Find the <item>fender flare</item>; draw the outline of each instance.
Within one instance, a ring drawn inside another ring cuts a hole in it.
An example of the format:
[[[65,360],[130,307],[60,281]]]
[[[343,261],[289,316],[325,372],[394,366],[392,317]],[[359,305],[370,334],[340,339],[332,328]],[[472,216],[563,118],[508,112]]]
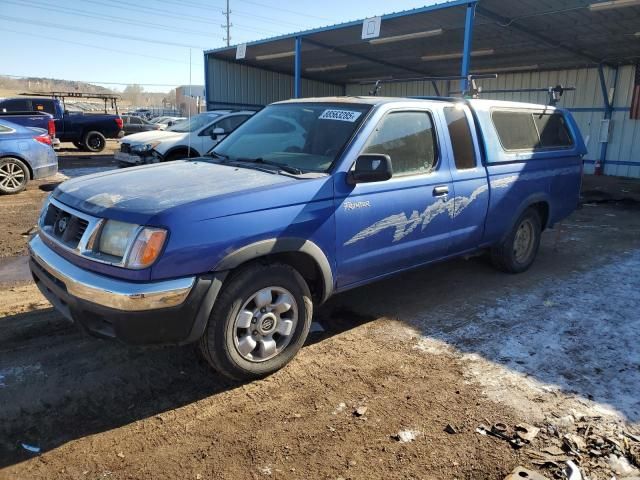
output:
[[[540,226],[544,230],[554,225],[551,223],[552,215],[552,203],[548,194],[544,193],[536,193],[527,197],[522,201],[509,222],[509,228],[505,232],[501,238],[501,242],[507,237],[512,230],[520,216],[524,213],[525,210],[534,204],[539,203],[546,203],[549,210],[549,214],[546,223]]]
[[[333,273],[328,259],[323,250],[316,244],[312,241],[300,238],[290,237],[282,237],[262,240],[242,247],[228,254],[214,267],[213,271],[225,271],[233,269],[246,262],[252,260],[272,254],[296,252],[304,253],[314,260],[322,276],[323,288],[321,303],[327,300],[333,292],[334,286]]]

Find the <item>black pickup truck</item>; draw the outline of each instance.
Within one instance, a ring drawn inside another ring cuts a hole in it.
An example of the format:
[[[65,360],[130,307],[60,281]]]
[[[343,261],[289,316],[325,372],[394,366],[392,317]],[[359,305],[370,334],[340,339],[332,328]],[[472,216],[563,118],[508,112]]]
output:
[[[35,97],[24,96],[4,99],[0,100],[0,112],[7,113],[32,111],[39,112],[45,112],[54,116],[56,136],[63,142],[72,142],[78,149],[94,152],[102,151],[105,147],[107,138],[119,138],[124,135],[122,118],[118,115],[108,114],[85,114],[81,112],[76,113],[65,110],[61,101],[57,98]]]

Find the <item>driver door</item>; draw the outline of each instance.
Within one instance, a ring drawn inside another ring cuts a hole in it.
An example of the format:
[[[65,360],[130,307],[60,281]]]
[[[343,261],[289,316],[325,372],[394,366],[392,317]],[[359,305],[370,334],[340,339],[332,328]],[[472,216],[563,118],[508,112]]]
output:
[[[440,155],[433,115],[428,111],[390,111],[379,122],[360,154],[387,154],[391,159],[393,174],[391,179],[375,183],[346,184],[343,176],[336,176],[336,221],[338,288],[353,285],[446,256],[451,222],[447,207],[453,195],[452,179],[448,165]]]
[[[208,152],[223,139],[245,121],[249,118],[249,115],[231,115],[217,121],[206,127],[198,136],[199,142],[199,151],[201,155],[203,155]],[[214,129],[221,128],[226,132],[214,139],[211,136]]]

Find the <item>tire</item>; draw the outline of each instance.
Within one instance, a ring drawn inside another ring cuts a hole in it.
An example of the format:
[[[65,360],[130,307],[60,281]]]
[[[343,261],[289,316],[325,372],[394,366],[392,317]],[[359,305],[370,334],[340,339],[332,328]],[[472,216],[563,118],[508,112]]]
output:
[[[78,141],[73,141],[75,142],[72,142],[74,146],[80,150],[85,150],[85,148],[86,148],[82,142]]]
[[[103,134],[97,131],[91,131],[86,133],[84,137],[82,142],[84,147],[87,151],[94,152],[100,152],[105,149],[106,143],[106,139]]]
[[[290,266],[282,264],[256,264],[241,269],[231,277],[216,301],[206,329],[199,343],[199,350],[207,362],[219,373],[234,380],[245,381],[264,377],[282,368],[295,356],[306,340],[312,320],[313,306],[308,285],[299,273]],[[282,311],[278,313],[278,305]]]
[[[5,194],[15,194],[20,192],[25,189],[30,178],[29,169],[23,161],[17,158],[11,157],[8,157],[0,159],[0,193]]]
[[[520,273],[526,271],[532,264],[536,258],[539,247],[541,236],[541,220],[539,212],[533,208],[529,208],[522,214],[516,222],[512,230],[502,243],[491,249],[491,258],[494,265],[498,269],[508,273]]]

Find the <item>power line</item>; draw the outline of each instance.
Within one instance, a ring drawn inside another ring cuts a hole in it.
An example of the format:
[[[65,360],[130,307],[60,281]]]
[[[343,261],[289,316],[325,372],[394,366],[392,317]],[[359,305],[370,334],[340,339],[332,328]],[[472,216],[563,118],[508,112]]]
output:
[[[2,32],[10,32],[31,37],[43,38],[52,41],[56,41],[90,48],[103,50],[123,54],[144,57],[156,60],[160,60],[170,62],[183,64],[185,65],[190,62],[181,61],[164,57],[161,57],[128,51],[115,49],[112,48],[94,45],[68,40],[64,40],[59,38],[28,32],[9,29],[3,27]]]
[[[57,24],[53,25],[47,22],[43,22],[35,20],[24,20],[20,18],[4,15],[0,15],[0,19],[2,19],[13,22],[24,23],[31,25],[38,25],[49,28],[76,31],[93,35],[104,36],[112,38],[116,37],[129,40],[137,41],[154,44],[160,44],[188,48],[194,48],[203,50],[203,47],[160,40],[152,40],[141,37],[119,34],[108,32],[65,25],[61,25]]]
[[[144,86],[165,87],[176,87],[184,84],[166,84],[148,83],[126,82],[95,81],[83,80],[70,80],[50,78],[43,78],[46,80],[58,81],[73,82],[85,83],[90,84],[97,84],[125,86],[132,85]],[[30,75],[20,75],[4,74],[0,74],[2,76],[12,78],[37,78]],[[146,92],[149,93],[154,93],[152,92]]]
[[[164,30],[172,32],[202,36],[211,37],[210,33],[181,29],[177,29],[169,25],[149,22],[138,21],[134,21],[121,17],[113,16],[102,14],[94,14],[81,10],[74,9],[72,10],[61,8],[51,4],[40,2],[40,3],[32,1],[29,3],[24,3],[24,0],[20,1],[5,0],[3,2],[24,7],[42,9],[59,12],[71,15],[97,19],[127,24]]]
[[[332,19],[327,18],[306,13],[266,4],[249,0],[241,0],[243,4],[246,3],[255,5],[267,8],[270,10],[275,10],[284,12],[300,16],[312,18],[319,20],[328,21],[332,21]],[[179,3],[183,5],[188,5],[197,8],[207,9],[211,6],[204,4],[193,2],[195,1],[180,0]],[[156,0],[163,3],[171,3],[166,0],[162,2],[162,0]]]

